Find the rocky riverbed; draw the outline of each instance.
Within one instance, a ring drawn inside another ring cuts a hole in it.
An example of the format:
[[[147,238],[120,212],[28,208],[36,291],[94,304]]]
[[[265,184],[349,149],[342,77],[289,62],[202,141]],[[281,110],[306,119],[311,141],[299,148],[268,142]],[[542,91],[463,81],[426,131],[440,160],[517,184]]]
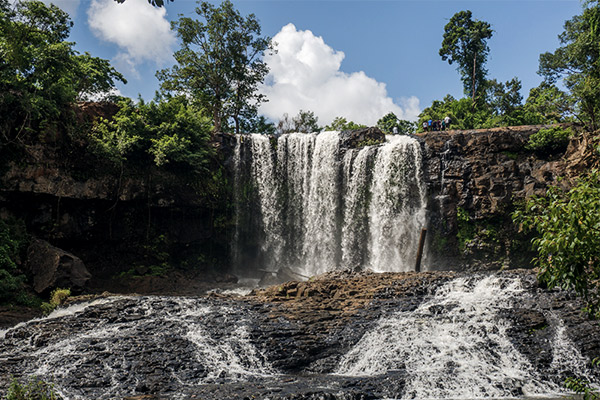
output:
[[[597,322],[589,321],[581,311],[581,304],[571,293],[540,288],[531,271],[513,271],[471,275],[448,272],[360,274],[330,273],[305,282],[290,282],[238,296],[215,293],[203,297],[113,296],[73,304],[44,319],[32,320],[0,333],[0,393],[6,393],[11,376],[23,380],[32,374],[52,383],[65,399],[157,398],[247,399],[337,399],[518,397],[532,395],[554,395],[561,392],[565,377],[575,375],[597,380],[598,376],[590,367],[590,360],[600,355],[600,329]]]

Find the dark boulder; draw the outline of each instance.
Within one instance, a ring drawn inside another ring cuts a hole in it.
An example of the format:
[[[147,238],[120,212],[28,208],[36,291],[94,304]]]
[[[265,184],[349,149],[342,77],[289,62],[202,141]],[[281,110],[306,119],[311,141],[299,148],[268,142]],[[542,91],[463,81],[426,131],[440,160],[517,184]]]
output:
[[[347,148],[356,148],[364,146],[366,144],[370,144],[381,143],[385,141],[385,135],[379,128],[375,127],[369,127],[356,130],[347,130],[341,132],[341,146]]]
[[[72,254],[51,245],[46,241],[34,239],[28,249],[27,266],[29,271],[33,277],[33,288],[37,293],[41,293],[49,289],[57,287],[71,288],[74,292],[79,292],[85,287],[91,276],[81,259]]]

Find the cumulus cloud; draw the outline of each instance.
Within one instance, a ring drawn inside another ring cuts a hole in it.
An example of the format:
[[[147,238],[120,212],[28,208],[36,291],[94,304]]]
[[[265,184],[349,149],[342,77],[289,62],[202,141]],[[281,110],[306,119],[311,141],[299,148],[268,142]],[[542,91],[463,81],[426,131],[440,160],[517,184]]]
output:
[[[269,101],[261,106],[261,112],[273,120],[278,120],[285,113],[296,115],[300,109],[313,111],[319,118],[319,123],[323,125],[331,122],[338,115],[359,123],[374,125],[378,119],[389,112],[393,112],[401,119],[415,120],[420,111],[419,106],[419,99],[414,96],[402,99],[397,104],[388,96],[385,84],[367,76],[364,72],[346,73],[339,70],[345,55],[342,51],[336,51],[326,44],[321,37],[317,37],[310,31],[297,30],[291,23],[283,27],[273,39],[277,44],[277,53],[266,55],[265,60],[271,69],[260,91],[268,97]]]
[[[170,25],[166,18],[166,7],[153,7],[145,0],[128,0],[121,4],[111,0],[92,0],[88,13],[88,23],[95,36],[103,40],[117,45],[121,51],[114,57],[114,62],[118,66],[136,74],[136,66],[145,61],[153,61],[158,64],[162,64],[169,60],[173,52],[173,47],[176,41],[175,35],[170,29]]]

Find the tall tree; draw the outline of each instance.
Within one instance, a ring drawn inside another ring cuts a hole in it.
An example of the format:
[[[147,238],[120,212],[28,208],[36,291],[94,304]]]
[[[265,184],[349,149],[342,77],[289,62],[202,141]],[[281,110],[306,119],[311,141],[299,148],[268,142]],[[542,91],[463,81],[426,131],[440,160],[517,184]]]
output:
[[[592,130],[600,129],[600,6],[598,0],[589,0],[584,3],[583,13],[567,21],[564,26],[564,32],[558,36],[562,46],[553,53],[548,52],[540,55],[540,65],[539,72],[548,83],[553,83],[562,78],[565,86],[569,89],[575,100],[574,112],[577,117],[586,124]]]
[[[470,95],[474,103],[477,96],[485,87],[485,83],[487,72],[485,65],[489,51],[487,40],[492,37],[493,31],[489,23],[483,21],[473,20],[471,11],[467,10],[458,12],[453,16],[445,27],[445,32],[443,36],[442,46],[439,52],[440,57],[451,65],[455,62],[458,64],[457,69],[460,73],[464,88],[465,94]]]
[[[242,115],[247,112],[252,113],[265,98],[257,92],[257,87],[267,74],[268,69],[262,58],[265,51],[271,48],[270,38],[260,36],[261,28],[254,14],[244,17],[236,10],[231,2],[226,0],[218,8],[207,2],[202,2],[195,10],[201,21],[183,16],[172,24],[172,28],[177,30],[177,34],[181,41],[181,48],[173,54],[178,64],[169,69],[158,71],[157,76],[162,82],[161,87],[167,91],[187,94],[199,102],[201,106],[210,111],[214,124],[214,132],[221,132],[231,117],[235,124],[235,130],[239,133]]]

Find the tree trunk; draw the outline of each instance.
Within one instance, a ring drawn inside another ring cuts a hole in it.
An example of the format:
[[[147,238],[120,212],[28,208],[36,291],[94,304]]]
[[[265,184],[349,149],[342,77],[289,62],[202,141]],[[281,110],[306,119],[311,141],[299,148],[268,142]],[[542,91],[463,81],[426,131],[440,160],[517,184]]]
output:
[[[473,74],[472,93],[472,97],[473,107],[475,104],[475,83],[476,65],[476,53],[474,56],[473,70]]]
[[[215,107],[213,110],[213,115],[214,127],[213,136],[221,132],[221,121],[219,109]]]

